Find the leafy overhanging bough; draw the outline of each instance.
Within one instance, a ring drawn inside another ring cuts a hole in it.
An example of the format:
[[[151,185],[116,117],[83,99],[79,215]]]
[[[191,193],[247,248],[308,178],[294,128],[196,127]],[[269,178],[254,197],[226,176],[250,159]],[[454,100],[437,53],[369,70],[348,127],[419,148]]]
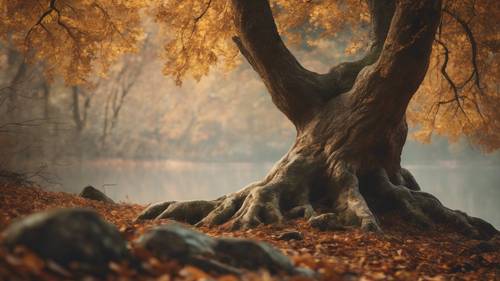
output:
[[[199,225],[226,225],[234,229],[254,227],[259,224],[278,224],[288,218],[304,217],[311,220],[326,219],[328,224],[343,227],[359,227],[365,230],[381,231],[375,214],[390,210],[399,212],[406,218],[424,226],[440,223],[450,224],[464,234],[485,239],[497,233],[496,229],[485,221],[445,207],[433,196],[422,191],[409,171],[400,167],[400,155],[407,136],[406,111],[409,102],[421,83],[428,69],[431,48],[441,15],[441,1],[433,0],[368,1],[372,19],[372,47],[365,57],[357,61],[338,65],[326,74],[318,74],[305,69],[288,50],[279,36],[268,0],[233,0],[234,20],[238,36],[233,38],[240,51],[264,82],[276,106],[287,116],[297,129],[297,138],[291,149],[274,167],[262,181],[251,184],[239,191],[211,201],[167,202],[151,206],[139,218],[168,218]],[[328,211],[328,216],[315,216]]]

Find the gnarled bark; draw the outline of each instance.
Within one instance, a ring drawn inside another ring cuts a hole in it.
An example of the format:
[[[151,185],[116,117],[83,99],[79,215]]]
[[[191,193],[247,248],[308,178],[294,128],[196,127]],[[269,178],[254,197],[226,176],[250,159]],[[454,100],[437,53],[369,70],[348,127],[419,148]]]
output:
[[[262,181],[250,185],[239,191],[212,201],[176,202],[168,205],[158,217],[179,219],[201,225],[214,225],[227,224],[234,228],[248,228],[263,223],[279,223],[288,218],[313,217],[319,212],[332,212],[327,217],[331,224],[377,231],[381,229],[374,213],[387,209],[398,209],[407,217],[423,225],[439,222],[451,223],[467,234],[484,238],[497,232],[492,226],[482,220],[470,217],[461,212],[447,209],[433,196],[423,192],[409,171],[400,167],[400,157],[407,134],[405,112],[409,102],[422,81],[427,70],[432,44],[441,13],[441,0],[368,0],[372,18],[372,48],[364,58],[358,61],[338,65],[326,74],[318,74],[304,69],[283,43],[276,28],[268,0],[232,0],[238,34],[234,39],[241,52],[263,80],[275,104],[297,127],[297,137],[294,145]]]

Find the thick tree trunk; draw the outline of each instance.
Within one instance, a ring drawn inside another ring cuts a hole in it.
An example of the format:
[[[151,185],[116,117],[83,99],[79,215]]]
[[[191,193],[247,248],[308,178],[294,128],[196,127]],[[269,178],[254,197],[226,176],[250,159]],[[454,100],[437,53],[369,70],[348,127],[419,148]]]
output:
[[[227,224],[236,228],[252,227],[262,223],[279,223],[288,218],[305,217],[316,223],[321,220],[328,220],[326,224],[342,227],[354,226],[369,230],[380,230],[375,213],[390,209],[400,211],[405,217],[423,225],[439,222],[451,223],[467,234],[480,237],[496,233],[495,229],[486,222],[446,208],[432,195],[422,192],[412,175],[400,166],[400,157],[407,134],[405,112],[411,98],[426,74],[433,40],[440,18],[441,2],[437,0],[369,0],[373,29],[373,45],[367,55],[359,61],[341,64],[326,74],[317,74],[303,68],[281,41],[267,0],[232,0],[238,34],[234,39],[243,54],[265,83],[275,104],[297,127],[297,138],[292,148],[275,166],[264,180],[250,185],[242,190],[213,201],[172,202],[151,206],[140,218],[169,218],[207,225]],[[329,215],[315,216],[321,211]]]

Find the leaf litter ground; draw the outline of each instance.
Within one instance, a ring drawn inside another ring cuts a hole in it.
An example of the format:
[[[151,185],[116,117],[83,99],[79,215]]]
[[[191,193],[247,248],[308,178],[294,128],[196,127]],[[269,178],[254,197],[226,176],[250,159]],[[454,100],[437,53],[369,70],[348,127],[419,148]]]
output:
[[[319,231],[310,227],[304,220],[296,220],[280,226],[261,226],[247,231],[229,231],[223,228],[199,228],[200,231],[212,236],[243,237],[265,241],[282,250],[296,265],[311,268],[319,273],[319,280],[500,280],[500,239],[499,235],[486,242],[469,239],[446,228],[442,227],[422,231],[402,221],[395,216],[389,215],[380,219],[384,229],[384,234],[364,233],[358,230],[336,231]],[[24,187],[5,184],[0,186],[0,231],[4,230],[14,220],[36,212],[55,208],[72,207],[81,207],[92,208],[117,227],[123,236],[130,241],[156,225],[170,223],[166,220],[135,222],[135,218],[146,206],[131,204],[108,204],[81,198],[71,194],[60,192],[49,192],[37,187]],[[133,248],[133,253],[141,260],[144,270],[138,272],[125,264],[110,263],[110,274],[103,280],[156,280],[161,281],[184,280],[219,280],[223,281],[246,280],[309,280],[303,277],[292,277],[281,275],[271,275],[265,271],[249,272],[239,277],[230,275],[216,276],[189,265],[181,265],[174,260],[160,261],[144,250]],[[12,254],[0,245],[0,280],[74,280],[72,273],[52,262],[44,261],[26,249],[20,247]],[[289,231],[300,231],[304,239],[284,241],[279,239],[280,235]],[[85,280],[100,280],[90,277]]]

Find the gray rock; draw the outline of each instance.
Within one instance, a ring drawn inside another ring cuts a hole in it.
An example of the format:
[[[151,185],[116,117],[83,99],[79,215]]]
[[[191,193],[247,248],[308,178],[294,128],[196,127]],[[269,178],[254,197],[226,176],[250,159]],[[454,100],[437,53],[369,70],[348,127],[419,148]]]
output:
[[[202,233],[187,228],[175,223],[170,224],[159,226],[154,228],[137,239],[136,243],[148,250],[156,256],[163,258],[178,258],[186,260],[193,256],[201,256],[210,257],[214,256],[213,248],[216,240]]]
[[[107,271],[109,262],[125,260],[130,257],[124,240],[116,228],[108,223],[92,210],[77,208],[71,209],[61,209],[34,214],[14,223],[6,230],[4,242],[8,248],[12,250],[18,245],[22,245],[32,250],[42,258],[52,260],[61,265],[67,267],[73,263],[78,264],[78,268],[71,268],[79,271],[93,273],[102,273]]]
[[[284,272],[291,274],[305,275],[309,277],[314,276],[314,272],[301,268],[295,268],[289,258],[284,255],[278,250],[266,243],[247,239],[225,238],[213,238],[202,233],[185,227],[179,224],[173,223],[157,227],[139,237],[136,241],[138,245],[144,247],[157,257],[162,258],[175,258],[185,263],[194,265],[208,271],[226,274],[238,274],[241,272],[240,268],[251,270],[256,270],[262,268],[266,269],[273,273]]]
[[[220,257],[225,261],[236,267],[241,267],[253,270],[261,268],[265,268],[274,273],[281,271],[289,273],[294,273],[295,269],[289,258],[265,242],[255,241],[246,239],[228,238],[219,238],[215,247],[215,250]]]
[[[221,274],[231,274],[240,275],[241,271],[229,265],[217,261],[215,253],[213,249],[216,243],[216,240],[200,232],[195,231],[175,223],[156,227],[151,230],[137,239],[136,243],[149,251],[157,257],[162,259],[169,258],[180,260],[182,262],[193,265],[209,272],[215,272]]]
[[[153,204],[148,207],[140,213],[136,219],[137,220],[152,220],[156,218],[163,212],[167,209],[169,205],[170,205],[176,202],[174,201],[170,201],[166,202],[161,202]]]
[[[113,204],[115,203],[112,199],[107,196],[102,192],[92,186],[86,186],[79,195],[81,197],[92,200]]]
[[[279,235],[278,238],[279,240],[283,240],[287,241],[292,240],[303,240],[304,237],[303,236],[301,232],[297,231],[288,231]]]
[[[332,213],[326,213],[310,218],[308,222],[313,227],[323,231],[330,230],[345,230],[346,228],[340,223],[336,214]]]

